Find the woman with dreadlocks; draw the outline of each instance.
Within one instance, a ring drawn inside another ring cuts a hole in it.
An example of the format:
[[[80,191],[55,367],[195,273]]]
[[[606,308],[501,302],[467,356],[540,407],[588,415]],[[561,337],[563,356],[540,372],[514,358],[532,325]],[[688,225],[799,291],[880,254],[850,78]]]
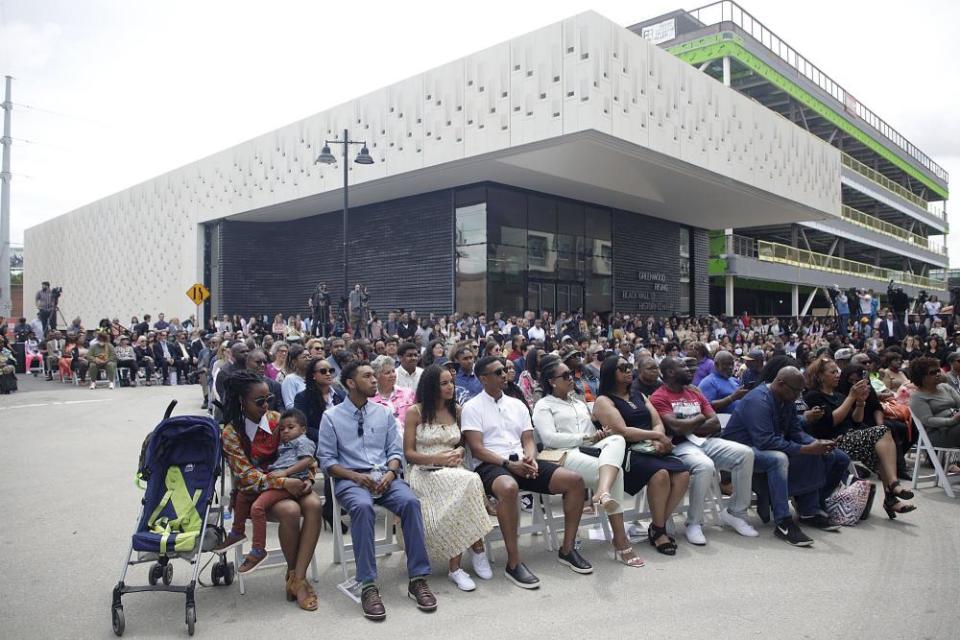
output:
[[[288,600],[296,600],[302,609],[314,611],[318,606],[316,593],[306,578],[306,571],[313,557],[320,531],[321,502],[312,489],[312,481],[288,477],[280,477],[265,471],[276,458],[280,440],[279,415],[268,410],[271,397],[268,386],[258,374],[245,370],[239,370],[231,373],[226,383],[223,405],[224,428],[222,434],[222,444],[225,457],[236,478],[236,489],[241,492],[253,492],[258,493],[272,489],[283,489],[290,493],[290,497],[274,504],[267,513],[279,523],[279,538],[282,551],[287,563],[286,589]],[[244,542],[242,537],[229,546]]]

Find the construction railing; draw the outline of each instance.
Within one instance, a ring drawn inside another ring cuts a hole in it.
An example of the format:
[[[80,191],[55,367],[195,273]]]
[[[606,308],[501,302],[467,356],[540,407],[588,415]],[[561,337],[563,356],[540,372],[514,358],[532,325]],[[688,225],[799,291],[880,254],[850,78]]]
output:
[[[898,239],[926,250],[945,256],[947,255],[947,249],[945,245],[934,245],[930,243],[929,239],[910,232],[902,228],[853,208],[842,204],[842,217],[849,222]]]
[[[946,281],[903,271],[890,269],[797,248],[782,244],[737,235],[723,236],[718,235],[712,241],[713,256],[719,257],[723,254],[744,256],[768,262],[772,262],[844,275],[867,278],[887,282],[891,280],[904,285],[935,290],[946,290]],[[722,254],[716,252],[722,245],[723,249]]]
[[[843,165],[857,172],[882,187],[898,196],[911,202],[926,211],[932,215],[937,215],[929,210],[928,202],[914,193],[852,157],[846,154],[841,154],[841,157]],[[941,213],[940,216],[946,219],[945,214]]]
[[[724,22],[730,22],[749,34],[775,55],[802,75],[822,89],[917,161],[945,183],[949,181],[949,173],[897,131],[859,101],[825,73],[797,52],[774,33],[737,4],[729,0],[722,0],[687,12],[705,25],[712,25]]]

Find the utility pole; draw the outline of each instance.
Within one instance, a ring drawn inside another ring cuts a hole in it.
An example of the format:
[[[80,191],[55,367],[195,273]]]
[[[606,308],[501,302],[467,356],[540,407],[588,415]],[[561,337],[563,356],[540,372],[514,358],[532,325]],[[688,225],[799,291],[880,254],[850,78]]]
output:
[[[10,161],[12,141],[11,134],[11,119],[13,107],[11,86],[13,77],[6,75],[5,80],[5,96],[2,105],[4,113],[3,135],[0,139],[2,146],[2,168],[0,168],[0,316],[9,317],[12,310],[11,285],[10,226],[10,186],[11,178]]]

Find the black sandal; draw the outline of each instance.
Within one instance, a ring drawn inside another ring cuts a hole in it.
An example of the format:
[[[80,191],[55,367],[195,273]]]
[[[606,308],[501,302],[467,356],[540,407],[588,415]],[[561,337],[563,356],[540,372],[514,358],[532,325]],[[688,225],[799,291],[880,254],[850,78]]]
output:
[[[896,519],[897,515],[911,512],[917,509],[916,505],[900,502],[897,495],[892,493],[888,489],[883,503],[883,507],[888,516],[889,519]]]
[[[659,553],[670,556],[674,556],[677,550],[677,546],[674,539],[667,535],[665,527],[660,527],[651,523],[648,529],[648,539],[650,543]],[[662,536],[667,537],[669,541],[658,545],[655,541]]]
[[[914,494],[911,490],[903,489],[899,480],[892,483],[887,489],[887,493],[895,496],[899,499],[905,500],[909,500],[914,498]],[[901,490],[899,493],[895,491],[899,486]]]

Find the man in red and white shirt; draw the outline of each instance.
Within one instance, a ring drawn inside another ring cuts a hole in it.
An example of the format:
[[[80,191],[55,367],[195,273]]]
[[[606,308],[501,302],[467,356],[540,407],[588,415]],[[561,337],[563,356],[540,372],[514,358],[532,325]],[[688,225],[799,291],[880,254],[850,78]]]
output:
[[[697,388],[691,385],[692,375],[697,365],[696,359],[689,358],[689,366],[684,361],[668,357],[661,362],[660,368],[663,385],[652,394],[650,398],[675,446],[672,453],[681,459],[691,472],[690,503],[685,533],[690,544],[701,545],[707,544],[702,530],[704,502],[713,480],[716,468],[731,471],[733,486],[730,507],[721,511],[720,517],[722,522],[744,536],[755,537],[759,534],[746,520],[747,510],[750,504],[754,455],[750,448],[718,437],[721,430],[719,419],[710,403]]]

